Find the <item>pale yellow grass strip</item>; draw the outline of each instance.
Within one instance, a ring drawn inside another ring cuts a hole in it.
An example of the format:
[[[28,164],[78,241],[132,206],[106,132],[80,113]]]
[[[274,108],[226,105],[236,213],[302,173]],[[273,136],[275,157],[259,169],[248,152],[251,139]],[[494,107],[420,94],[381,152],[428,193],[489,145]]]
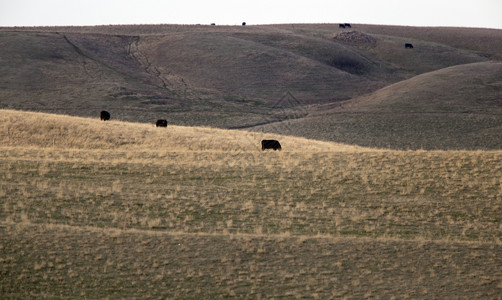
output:
[[[261,151],[259,142],[263,139],[279,139],[285,151],[361,151],[368,150],[367,148],[313,140],[303,138],[237,130],[230,130],[201,127],[169,126],[165,128],[157,128],[152,124],[111,121],[102,122],[98,119],[9,110],[0,110],[0,144],[4,146],[42,147],[46,148],[69,149],[129,150],[140,151],[162,150],[219,151]]]

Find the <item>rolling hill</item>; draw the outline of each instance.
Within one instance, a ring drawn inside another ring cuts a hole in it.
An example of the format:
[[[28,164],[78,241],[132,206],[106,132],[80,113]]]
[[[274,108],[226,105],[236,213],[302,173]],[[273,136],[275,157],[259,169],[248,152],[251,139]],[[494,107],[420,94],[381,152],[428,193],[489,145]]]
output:
[[[372,93],[343,102],[319,106],[311,110],[309,116],[255,127],[250,130],[269,132],[278,132],[325,140],[336,140],[344,143],[384,148],[411,149],[500,149],[502,141],[500,134],[502,130],[502,63],[496,62],[484,62],[450,67],[416,76],[410,79],[393,84]]]
[[[352,29],[340,29],[337,24],[287,24],[257,26],[148,25],[73,27],[0,28],[0,108],[38,111],[88,117],[95,116],[103,109],[110,111],[113,119],[126,121],[152,123],[159,118],[166,118],[170,124],[271,131],[373,147],[445,149],[500,149],[502,142],[499,135],[494,135],[500,120],[496,115],[500,102],[497,74],[488,86],[474,79],[484,72],[478,68],[466,68],[473,80],[458,79],[483,95],[472,98],[472,93],[449,92],[448,86],[457,79],[445,81],[442,104],[433,112],[440,122],[421,113],[417,125],[407,124],[405,133],[387,129],[401,126],[409,121],[409,114],[389,112],[393,117],[384,117],[381,112],[375,117],[356,118],[352,112],[342,110],[336,111],[337,118],[343,115],[343,121],[333,121],[333,117],[311,118],[320,110],[332,108],[346,102],[358,103],[365,97],[382,97],[402,81],[401,88],[420,89],[420,95],[410,91],[416,97],[425,97],[419,101],[430,104],[436,91],[427,92],[408,81],[417,75],[421,81],[433,80],[435,72],[452,67],[479,63],[498,64],[502,30],[462,28],[422,28],[353,24]],[[452,118],[450,104],[456,107],[476,101],[479,97],[489,99],[478,106],[475,111],[446,122],[440,120]],[[304,118],[297,126],[277,126],[278,122]],[[435,133],[428,136],[423,129],[430,121]],[[475,142],[457,137],[475,135]],[[404,43],[414,43],[414,49],[404,49]],[[403,92],[401,100],[409,104],[408,94]],[[428,83],[430,89],[442,89]],[[464,75],[452,72],[448,76]],[[493,120],[484,112],[492,113]],[[453,121],[459,126],[451,127]]]

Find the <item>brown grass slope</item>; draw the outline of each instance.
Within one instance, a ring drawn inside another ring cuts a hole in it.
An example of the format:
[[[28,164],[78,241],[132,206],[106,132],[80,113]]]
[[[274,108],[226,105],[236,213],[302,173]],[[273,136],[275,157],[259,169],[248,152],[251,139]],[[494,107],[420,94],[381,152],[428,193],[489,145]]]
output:
[[[140,63],[128,54],[130,46],[135,41],[135,37],[121,36],[69,34],[56,32],[28,32],[24,33],[14,32],[3,32],[1,61],[2,73],[2,107],[24,109],[88,116],[97,114],[104,108],[113,111],[116,118],[125,118],[131,91],[151,99],[168,98],[170,94],[162,86],[159,80],[144,70]],[[126,108],[119,112],[120,107]]]
[[[305,104],[333,101],[350,98],[370,90],[379,84],[332,66],[325,62],[295,52],[283,47],[268,44],[257,39],[250,38],[245,34],[240,35],[217,32],[207,32],[203,33],[187,33],[146,39],[141,46],[162,74],[174,74],[189,86],[201,88],[234,97],[238,100],[249,100],[271,102],[273,104],[287,92],[291,93],[300,101]],[[323,41],[333,56],[341,52],[340,46],[328,41]],[[298,40],[294,45],[295,49],[311,41],[303,37],[285,36],[289,40]],[[256,33],[265,40],[276,40],[280,35],[274,34]],[[364,57],[356,57],[353,61],[363,61]]]
[[[277,135],[196,127],[171,126],[156,129],[153,125],[7,110],[0,110],[0,298],[247,298],[392,298],[497,298],[501,291],[502,151],[385,151]],[[284,151],[260,151],[260,138],[279,138]]]
[[[312,106],[349,100],[412,77],[448,67],[497,59],[498,42],[490,42],[489,37],[497,37],[498,31],[479,29],[458,29],[455,34],[443,28],[394,28],[356,24],[349,30],[340,29],[337,24],[291,24],[258,26],[210,26],[146,25],[78,27],[0,28],[0,108],[31,110],[90,117],[95,116],[103,109],[110,111],[113,119],[151,123],[160,118],[168,119],[169,124],[207,126],[225,128],[243,128],[306,116]],[[383,133],[384,143],[375,142],[371,135],[360,135],[357,130],[346,133],[358,143],[371,146],[401,148],[406,146]],[[311,137],[339,138],[324,132],[318,132]],[[436,144],[433,148],[449,147],[458,148],[456,144]],[[413,42],[415,49],[404,49],[405,42]],[[384,121],[383,126],[393,126],[396,120]],[[467,48],[469,41],[484,44]],[[402,33],[409,29],[413,34],[408,37]],[[401,139],[414,138],[412,133]],[[432,30],[434,38],[429,37]]]
[[[402,149],[500,149],[502,145],[502,138],[500,134],[502,127],[502,64],[495,62],[485,62],[452,67],[420,75],[386,87],[377,91],[345,102],[321,106],[313,109],[308,117],[298,120],[293,120],[257,127],[252,130],[278,132],[365,146]]]
[[[499,50],[502,46],[502,31],[498,29],[480,28],[469,28],[469,26],[474,24],[465,24],[466,28],[446,27],[422,27],[400,26],[387,26],[361,25],[365,32],[393,36],[397,36],[417,40],[428,41],[448,45],[455,48],[469,50],[493,60],[501,60],[502,56]]]

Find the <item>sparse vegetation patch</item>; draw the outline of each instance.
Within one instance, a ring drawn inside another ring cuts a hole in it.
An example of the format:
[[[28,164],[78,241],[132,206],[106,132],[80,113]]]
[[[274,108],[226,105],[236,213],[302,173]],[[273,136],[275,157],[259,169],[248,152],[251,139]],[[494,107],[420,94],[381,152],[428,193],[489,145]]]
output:
[[[336,35],[333,39],[336,41],[348,43],[353,43],[365,45],[372,45],[376,44],[377,40],[376,38],[368,34],[363,33],[358,31],[351,31],[349,32],[341,32]]]

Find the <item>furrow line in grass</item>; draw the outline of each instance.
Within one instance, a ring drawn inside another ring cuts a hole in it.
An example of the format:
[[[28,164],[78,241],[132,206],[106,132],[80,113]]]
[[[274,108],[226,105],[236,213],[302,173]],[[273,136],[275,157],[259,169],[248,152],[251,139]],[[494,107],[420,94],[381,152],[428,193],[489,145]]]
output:
[[[419,237],[408,239],[393,237],[375,237],[377,238],[346,235],[325,235],[321,234],[311,235],[294,235],[289,233],[273,234],[247,233],[206,232],[165,231],[131,228],[124,229],[111,227],[107,228],[92,226],[80,226],[63,224],[45,223],[33,223],[29,222],[0,222],[0,228],[24,227],[25,228],[38,228],[44,230],[69,230],[85,232],[85,231],[94,232],[111,235],[128,234],[133,234],[153,236],[161,236],[165,235],[170,236],[209,237],[236,239],[245,238],[277,240],[291,239],[295,239],[299,241],[316,240],[328,240],[332,241],[353,240],[362,240],[370,242],[385,242],[422,243],[451,244],[480,245],[497,245],[502,244],[498,241],[471,241],[452,239],[430,239]]]

